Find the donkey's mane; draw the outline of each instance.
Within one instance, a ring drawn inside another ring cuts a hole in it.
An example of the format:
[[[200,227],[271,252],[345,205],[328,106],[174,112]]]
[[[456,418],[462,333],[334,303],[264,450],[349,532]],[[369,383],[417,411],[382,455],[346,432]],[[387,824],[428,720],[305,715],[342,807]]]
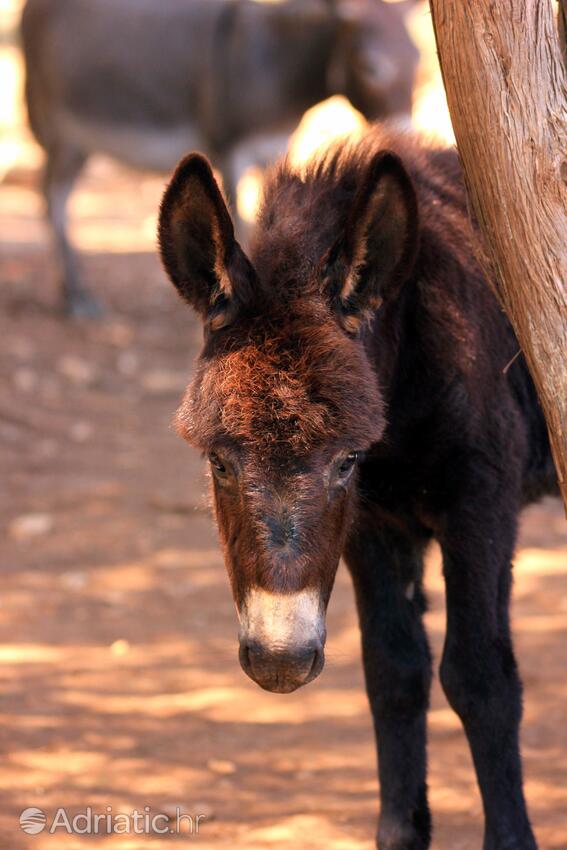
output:
[[[383,150],[390,150],[399,155],[417,189],[422,221],[442,223],[445,240],[450,239],[452,230],[461,226],[462,216],[451,216],[452,210],[461,213],[467,208],[456,151],[424,145],[416,134],[385,125],[376,125],[368,128],[356,141],[339,140],[314,156],[306,165],[296,166],[288,156],[273,167],[266,177],[262,200],[251,248],[251,258],[261,278],[268,282],[275,296],[284,288],[288,295],[299,289],[298,295],[318,286],[317,271],[319,262],[343,230],[356,192],[364,180],[373,155]],[[456,242],[468,242],[469,231],[456,234]]]

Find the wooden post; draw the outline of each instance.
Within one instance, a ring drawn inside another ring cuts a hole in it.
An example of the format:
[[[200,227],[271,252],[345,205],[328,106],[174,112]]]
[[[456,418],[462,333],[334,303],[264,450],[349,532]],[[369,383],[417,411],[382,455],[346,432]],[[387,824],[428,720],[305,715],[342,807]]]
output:
[[[567,510],[567,72],[551,0],[430,0],[440,63],[451,117],[473,210],[484,237],[484,249],[492,269],[498,296],[513,326],[531,372],[547,422],[563,498]],[[566,0],[561,0],[560,18],[566,19]]]

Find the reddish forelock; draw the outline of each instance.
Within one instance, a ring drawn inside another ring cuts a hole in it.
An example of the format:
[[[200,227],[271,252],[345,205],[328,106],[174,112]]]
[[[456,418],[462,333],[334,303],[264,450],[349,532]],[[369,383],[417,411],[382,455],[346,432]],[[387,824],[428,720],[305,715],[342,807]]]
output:
[[[177,414],[176,425],[182,436],[203,450],[210,449],[217,439],[226,437],[243,442],[265,454],[303,454],[330,441],[340,441],[351,449],[364,448],[379,438],[384,426],[381,401],[376,378],[359,342],[348,338],[327,310],[320,305],[302,302],[300,311],[288,304],[288,310],[277,317],[248,319],[222,331],[213,345],[200,359],[195,377]]]

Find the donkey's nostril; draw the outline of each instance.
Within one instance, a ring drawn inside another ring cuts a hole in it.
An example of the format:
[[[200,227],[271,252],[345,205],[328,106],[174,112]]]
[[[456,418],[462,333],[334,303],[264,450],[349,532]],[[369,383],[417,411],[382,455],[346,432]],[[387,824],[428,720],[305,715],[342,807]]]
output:
[[[242,668],[247,675],[251,678],[253,678],[251,667],[249,649],[248,645],[245,641],[241,640],[239,648],[239,660]]]
[[[323,668],[325,660],[323,646],[319,645],[315,650],[313,654],[311,668],[309,674],[308,681],[311,681],[319,675]]]

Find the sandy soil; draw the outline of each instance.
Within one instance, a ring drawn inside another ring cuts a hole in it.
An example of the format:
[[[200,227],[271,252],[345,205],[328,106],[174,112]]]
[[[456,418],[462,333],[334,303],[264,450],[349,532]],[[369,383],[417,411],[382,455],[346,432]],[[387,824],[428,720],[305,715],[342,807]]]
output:
[[[82,848],[96,842],[113,850],[165,847],[172,840],[204,849],[372,850],[377,808],[373,742],[361,675],[357,628],[348,578],[342,568],[330,607],[328,664],[320,679],[290,697],[265,694],[242,674],[237,662],[235,614],[208,509],[201,460],[174,435],[168,423],[188,377],[201,334],[195,320],[166,284],[150,245],[156,204],[162,182],[99,165],[91,170],[73,204],[82,221],[74,235],[87,250],[83,259],[88,281],[109,309],[105,321],[68,324],[55,312],[56,291],[32,173],[16,173],[1,190],[0,303],[0,467],[2,474],[0,513],[2,591],[0,595],[0,850]],[[559,504],[550,500],[526,512],[516,563],[514,630],[525,687],[524,753],[527,795],[541,850],[567,849],[567,527]],[[481,844],[481,807],[463,734],[435,681],[430,719],[430,781],[437,850],[473,850]],[[116,836],[23,835],[18,814],[31,805],[44,809],[50,820],[60,805],[73,814],[91,806],[94,812],[143,810],[170,815],[178,805],[187,813],[206,815],[198,836]],[[432,550],[428,572],[429,630],[437,659],[442,642],[444,617],[438,553]]]

